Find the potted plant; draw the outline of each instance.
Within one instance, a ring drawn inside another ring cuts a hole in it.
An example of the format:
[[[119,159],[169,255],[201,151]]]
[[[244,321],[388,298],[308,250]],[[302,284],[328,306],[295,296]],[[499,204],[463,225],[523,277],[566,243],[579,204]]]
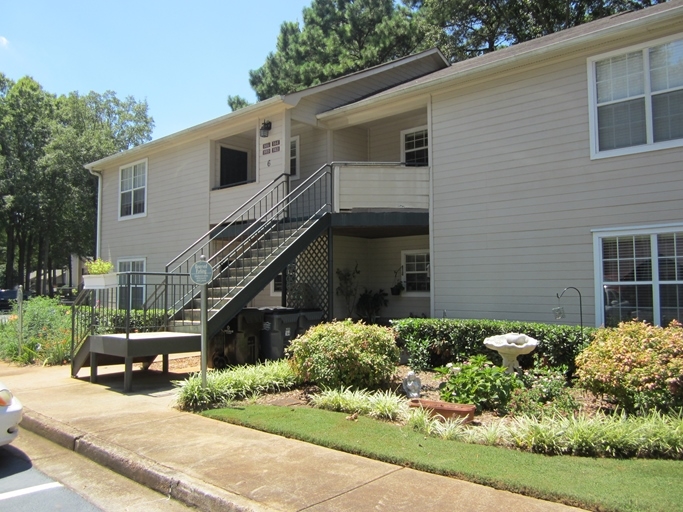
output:
[[[88,274],[83,275],[84,289],[102,289],[114,287],[118,285],[117,273],[113,273],[114,267],[113,263],[110,261],[98,258],[96,259],[85,263],[86,270]]]
[[[402,279],[401,280],[402,274],[402,265],[394,272],[395,278],[395,283],[390,289],[392,295],[397,296],[405,289]]]

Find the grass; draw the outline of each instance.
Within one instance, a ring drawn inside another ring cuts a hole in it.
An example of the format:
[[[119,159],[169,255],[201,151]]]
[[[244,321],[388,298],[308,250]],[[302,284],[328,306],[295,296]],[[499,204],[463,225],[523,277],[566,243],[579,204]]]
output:
[[[683,462],[667,460],[615,459],[562,456],[553,457],[488,446],[468,444],[429,437],[405,427],[360,416],[357,421],[346,421],[346,413],[307,408],[249,405],[238,408],[229,408],[207,411],[201,413],[208,417],[411,468],[454,477],[513,492],[599,511],[668,511],[683,510]]]
[[[287,360],[269,361],[262,364],[236,366],[221,370],[212,371],[207,374],[207,387],[202,386],[201,375],[197,373],[192,375],[185,380],[174,382],[180,389],[178,394],[177,405],[182,410],[196,411],[202,409],[224,405],[233,401],[252,397],[260,394],[290,389],[300,383],[292,371],[291,366]]]

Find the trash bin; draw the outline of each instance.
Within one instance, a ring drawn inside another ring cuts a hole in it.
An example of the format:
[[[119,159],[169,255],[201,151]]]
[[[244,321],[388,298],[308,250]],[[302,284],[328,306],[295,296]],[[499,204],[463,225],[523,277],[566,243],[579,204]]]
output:
[[[243,308],[237,316],[236,342],[235,351],[235,364],[252,364],[257,362],[259,356],[260,340],[260,332],[262,328],[264,312],[256,308]]]
[[[260,360],[276,360],[284,357],[284,351],[291,341],[297,334],[299,315],[299,309],[281,307],[283,308],[261,308],[263,315],[263,319],[260,342],[261,343]]]
[[[323,316],[324,312],[319,309],[302,309],[300,313],[298,325],[297,334],[300,335],[304,333],[311,327],[320,323],[321,323]]]

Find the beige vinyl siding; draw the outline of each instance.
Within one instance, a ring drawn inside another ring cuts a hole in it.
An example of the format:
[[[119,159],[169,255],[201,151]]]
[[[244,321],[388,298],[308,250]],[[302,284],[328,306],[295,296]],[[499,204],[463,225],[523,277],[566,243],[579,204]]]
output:
[[[210,176],[208,172],[209,142],[198,140],[149,156],[147,168],[147,216],[121,221],[117,219],[119,180],[119,167],[103,170],[101,256],[115,262],[122,258],[146,258],[146,270],[152,272],[163,271],[166,263],[206,231],[208,226],[208,212],[207,205]],[[189,206],[179,210],[181,204]]]
[[[395,282],[393,273],[401,267],[401,251],[408,250],[428,250],[429,244],[428,234],[420,236],[397,237],[378,239],[371,239],[342,236],[335,236],[333,241],[334,263],[334,284],[335,292],[333,309],[335,318],[344,318],[346,314],[343,298],[336,294],[336,288],[340,285],[335,270],[344,268],[353,269],[357,262],[361,273],[357,277],[360,294],[365,287],[375,292],[382,288],[387,294],[388,306],[382,309],[382,318],[400,318],[412,315],[416,316],[429,315],[430,308],[429,297],[414,297],[404,292],[399,296],[391,296],[390,289]]]
[[[366,129],[359,127],[354,127],[346,129],[335,131],[333,135],[333,161],[368,161],[368,133]]]
[[[435,296],[435,315],[463,318],[499,318],[550,322],[555,321],[551,309],[557,305],[556,294],[569,285],[582,290],[584,325],[594,324],[593,250],[591,229],[610,226],[627,226],[679,221],[683,210],[682,149],[673,149],[594,161],[590,161],[586,53],[568,60],[502,76],[483,84],[474,84],[433,95],[432,136],[434,183],[434,254],[432,258]],[[571,290],[561,300],[569,322],[579,323],[578,295]]]
[[[399,162],[403,161],[403,155],[401,155],[401,131],[426,125],[427,123],[427,116],[426,109],[422,109],[418,112],[414,112],[382,120],[381,123],[372,126],[370,130],[370,161],[379,162]]]
[[[285,172],[285,166],[284,162],[286,154],[284,136],[284,113],[267,118],[272,124],[272,128],[267,138],[259,137],[257,126],[264,120],[260,119],[254,126],[255,139],[237,135],[220,140],[230,147],[233,140],[241,147],[252,150],[251,154],[256,170],[256,182],[217,190],[212,190],[210,194],[210,224],[216,224],[220,222],[275,178]],[[263,155],[263,144],[268,143],[272,145],[273,141],[280,141],[280,151]],[[215,176],[217,164],[214,160],[213,164],[214,168],[212,176]]]
[[[300,167],[300,180],[292,180],[292,186],[295,187],[316,171],[327,162],[327,131],[319,129],[302,128],[292,131],[293,136],[299,135]]]

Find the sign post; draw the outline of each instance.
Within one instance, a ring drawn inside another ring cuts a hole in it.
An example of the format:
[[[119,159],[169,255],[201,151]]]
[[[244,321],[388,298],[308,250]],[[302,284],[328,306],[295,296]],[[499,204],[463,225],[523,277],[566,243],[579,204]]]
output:
[[[205,261],[205,257],[202,253],[201,261],[195,262],[190,269],[190,277],[193,283],[201,286],[200,302],[201,306],[201,369],[202,387],[206,387],[206,376],[208,363],[208,284],[213,276],[213,269],[209,263]]]

